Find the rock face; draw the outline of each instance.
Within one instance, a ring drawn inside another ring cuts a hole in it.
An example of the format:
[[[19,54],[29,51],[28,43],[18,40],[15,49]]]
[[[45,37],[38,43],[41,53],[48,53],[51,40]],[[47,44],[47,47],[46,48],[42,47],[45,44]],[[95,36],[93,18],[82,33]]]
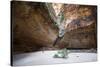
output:
[[[69,23],[67,26],[68,31],[69,30],[72,30],[82,27],[88,26],[92,24],[92,23],[96,23],[96,15],[97,11],[96,13],[97,9],[96,6],[82,5],[76,5],[71,4],[67,5],[64,5],[64,17],[68,20],[65,22]]]
[[[56,26],[55,27],[54,22],[49,15],[49,12],[45,5],[45,3],[29,2],[13,1],[11,3],[11,9],[12,9],[11,11],[12,15],[11,13],[12,29],[12,49],[14,53],[19,53],[24,52],[35,51],[39,50],[43,47],[51,47],[58,34],[58,30]],[[72,48],[95,48],[97,47],[96,42],[96,18],[94,17],[94,18],[91,22],[93,21],[93,23],[90,23],[92,24],[85,26],[87,27],[82,27],[74,29],[73,30],[74,26],[73,28],[73,23],[69,24],[68,28],[72,30],[70,31],[65,34],[63,39],[58,43],[60,47],[65,46],[63,47]],[[91,8],[90,8],[90,9],[94,10]],[[94,16],[94,14],[92,15]]]
[[[47,10],[44,5],[44,3],[39,3],[23,2],[12,2],[12,27],[13,28],[12,31],[13,37],[12,35],[13,39],[13,50],[19,52],[25,52],[38,50],[42,47],[44,47],[52,45],[52,44],[56,37],[57,33],[57,29],[54,25],[52,20],[50,19],[49,14]]]
[[[69,21],[65,21],[69,23],[66,27],[66,31],[68,31],[64,36],[64,38],[63,38],[61,43],[59,43],[60,45],[60,47],[64,47],[66,46],[68,48],[95,48],[97,47],[96,40],[96,33],[97,35],[96,30],[96,24],[97,16],[96,18],[97,14],[96,16],[97,11],[96,13],[97,9],[96,6],[81,5],[74,5],[70,4],[68,5],[64,5],[64,11],[65,15],[64,13],[66,19],[71,20]],[[62,45],[63,44],[65,45]]]
[[[97,42],[96,33],[97,35],[96,30],[96,23],[95,25],[94,23],[90,25],[85,27],[76,29],[66,33],[63,38],[59,44],[61,48],[65,47],[70,48],[84,48],[88,49],[89,48],[97,48],[97,44],[96,40]],[[62,45],[63,45],[63,46],[62,47]]]

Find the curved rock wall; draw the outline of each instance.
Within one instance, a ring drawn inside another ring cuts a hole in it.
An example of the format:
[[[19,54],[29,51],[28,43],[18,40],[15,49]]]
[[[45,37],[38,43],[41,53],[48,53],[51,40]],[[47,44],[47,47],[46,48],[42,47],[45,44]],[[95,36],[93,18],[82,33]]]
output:
[[[54,25],[52,20],[50,19],[49,14],[47,9],[45,8],[44,3],[39,3],[25,2],[15,1],[17,2],[12,1],[12,6],[11,4],[12,8],[11,6],[12,10],[12,25],[13,31],[12,29],[13,35],[13,50],[19,52],[25,52],[38,50],[42,47],[44,47],[51,46],[56,37],[57,33],[57,29]]]
[[[56,38],[58,34],[58,30],[56,26],[55,27],[54,22],[49,15],[49,12],[45,5],[45,3],[29,2],[13,1],[11,3],[11,10],[12,8],[11,13],[12,13],[11,16],[12,20],[11,18],[12,24],[11,22],[12,26],[12,43],[13,41],[12,48],[13,52],[16,53],[24,52],[35,51],[39,50],[43,47],[50,47],[50,49],[52,45]],[[60,46],[60,48],[64,46],[64,47],[71,48],[95,48],[97,47],[96,40],[96,19],[94,15],[96,14],[96,10],[92,12],[95,12],[90,16],[94,16],[94,18],[91,22],[93,21],[93,23],[89,25],[88,25],[85,27],[81,27],[77,28],[76,28],[77,26],[77,21],[75,25],[74,23],[70,23],[68,26],[68,27],[70,31],[65,34],[63,39],[58,43],[58,46]],[[94,10],[95,7],[89,9]],[[72,16],[71,13],[69,17]],[[81,24],[83,22],[82,20]],[[75,26],[76,24],[76,27]]]

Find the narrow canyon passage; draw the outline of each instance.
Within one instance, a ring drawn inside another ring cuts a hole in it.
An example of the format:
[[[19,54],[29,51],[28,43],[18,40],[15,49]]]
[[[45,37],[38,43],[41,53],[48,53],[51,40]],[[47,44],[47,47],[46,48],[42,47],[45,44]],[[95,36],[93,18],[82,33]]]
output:
[[[54,3],[35,2],[19,1],[12,1],[11,4],[11,14],[12,38],[11,53],[12,51],[12,65],[18,66],[29,65],[51,64],[64,63],[80,62],[84,62],[97,61],[97,6],[93,5],[82,5],[72,4]],[[64,49],[62,48],[67,48],[69,52],[66,59],[64,58],[55,58],[53,57],[56,52],[60,49]]]
[[[52,45],[58,36],[63,34],[63,38],[57,43],[57,46],[61,47],[70,48],[86,48],[86,49],[90,48],[95,48],[97,47],[96,42],[96,19],[97,21],[96,14],[96,6],[82,5],[63,4],[49,3],[31,2],[22,2],[16,1],[15,3],[13,0],[11,5],[12,11],[12,24],[13,44],[13,48],[12,46],[13,53],[17,53],[30,52],[41,50],[44,47],[48,48],[55,49]],[[63,32],[65,33],[62,33]]]

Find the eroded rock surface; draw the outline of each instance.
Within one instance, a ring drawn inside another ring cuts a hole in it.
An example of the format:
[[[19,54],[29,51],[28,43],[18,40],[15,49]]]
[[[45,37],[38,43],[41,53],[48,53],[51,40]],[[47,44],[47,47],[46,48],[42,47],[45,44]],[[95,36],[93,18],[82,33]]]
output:
[[[12,43],[13,41],[12,48],[13,52],[16,53],[34,51],[40,50],[42,47],[46,47],[51,48],[52,45],[58,34],[58,29],[54,23],[54,22],[51,18],[49,14],[49,12],[45,5],[45,3],[30,2],[12,1],[11,5],[12,13]],[[71,31],[65,33],[64,38],[57,44],[61,47],[74,48],[95,48],[97,47],[96,42],[96,7],[94,6],[76,6],[76,8],[70,5],[65,6],[67,7],[64,7],[65,11],[65,15],[66,19],[71,18],[71,20],[72,20],[70,24],[68,24],[67,29]],[[84,10],[81,9],[84,8]],[[83,12],[86,11],[86,13]],[[84,17],[87,16],[87,18]],[[89,18],[91,19],[88,19]]]

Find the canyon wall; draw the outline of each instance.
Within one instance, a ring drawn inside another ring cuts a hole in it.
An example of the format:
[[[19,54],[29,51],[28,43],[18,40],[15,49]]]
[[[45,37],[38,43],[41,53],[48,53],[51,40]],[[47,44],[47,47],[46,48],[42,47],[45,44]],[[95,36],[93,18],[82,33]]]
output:
[[[54,22],[51,18],[49,14],[49,12],[45,5],[45,3],[30,2],[26,2],[16,1],[17,2],[12,1],[11,4],[11,17],[12,33],[11,31],[12,35],[12,51],[15,53],[27,52],[40,50],[43,47],[51,47],[49,48],[53,47],[52,45],[56,38],[58,34],[58,29],[54,23]],[[69,48],[95,48],[97,47],[96,42],[96,21],[90,25],[87,26],[82,28],[78,28],[74,30],[69,31],[71,32],[66,32],[66,33],[63,38],[58,44],[58,46],[62,47],[63,46]],[[71,23],[69,26],[69,28],[73,26]],[[96,20],[95,18],[94,20]]]

